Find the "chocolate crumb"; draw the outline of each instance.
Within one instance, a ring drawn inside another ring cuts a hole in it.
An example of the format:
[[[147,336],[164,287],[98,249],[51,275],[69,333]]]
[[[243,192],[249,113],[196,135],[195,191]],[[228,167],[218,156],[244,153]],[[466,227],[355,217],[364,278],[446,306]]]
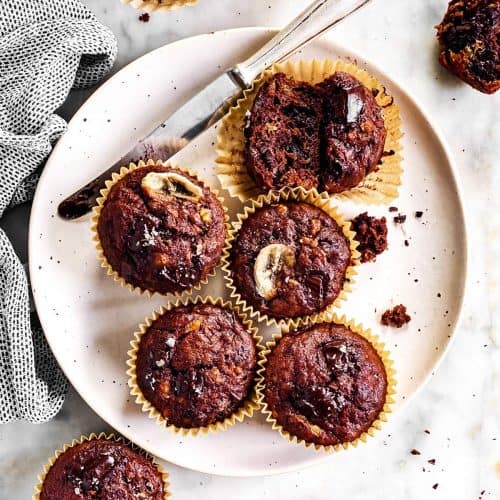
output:
[[[428,462],[429,464],[434,465],[435,465],[436,461],[435,459],[429,459]]]
[[[430,434],[430,431],[426,429],[426,430],[423,431],[427,434]]]
[[[352,227],[356,234],[356,239],[359,243],[358,249],[361,254],[361,262],[363,263],[377,260],[376,257],[387,249],[387,226],[385,216],[379,219],[369,216],[366,211],[356,217],[351,221]]]
[[[406,220],[406,215],[402,214],[398,214],[398,215],[394,217],[394,222],[397,224],[401,224],[405,222]]]
[[[438,483],[436,483],[431,487],[435,490],[438,488]]]
[[[396,212],[398,211],[398,207],[392,206],[390,206],[388,210],[390,211],[388,212]]]
[[[412,449],[410,453],[413,455],[421,455],[421,452],[420,451],[416,449]]]
[[[404,245],[407,247],[409,247],[409,241],[408,240],[404,240]]]
[[[402,304],[395,306],[392,310],[390,309],[384,312],[381,319],[381,323],[386,326],[390,326],[400,328],[409,322],[410,322],[411,318],[407,313],[407,308]]]
[[[417,218],[421,218],[423,215],[423,211],[416,211],[415,213],[415,217]]]
[[[149,22],[150,18],[150,14],[148,12],[144,12],[138,17],[139,21],[146,23]]]

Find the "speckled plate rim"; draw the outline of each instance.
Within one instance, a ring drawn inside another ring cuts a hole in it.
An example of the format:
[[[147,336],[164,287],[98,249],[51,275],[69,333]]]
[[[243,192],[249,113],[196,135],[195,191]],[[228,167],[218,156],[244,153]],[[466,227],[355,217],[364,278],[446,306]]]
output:
[[[404,405],[413,399],[434,375],[450,348],[463,318],[463,306],[465,297],[470,287],[468,227],[463,194],[456,165],[443,133],[434,122],[426,109],[413,94],[379,68],[371,59],[326,38],[315,42],[327,49],[343,53],[356,60],[361,67],[369,65],[376,69],[381,78],[390,80],[392,88],[405,95],[411,105],[418,109],[438,143],[445,158],[460,210],[456,215],[461,227],[463,258],[463,270],[460,285],[460,289],[456,291],[458,303],[457,313],[451,323],[450,336],[433,365],[411,396],[405,400]],[[279,474],[300,470],[326,460],[326,457],[315,457],[301,464],[286,466],[270,470],[263,467],[257,470],[253,469],[243,473],[215,470],[211,467],[194,469],[200,472],[224,476],[250,477]],[[262,27],[249,27],[220,31],[209,35],[203,34],[181,40],[167,45],[182,51],[184,45],[197,41],[202,42],[208,36],[236,33],[243,35],[266,34],[270,37],[279,30]],[[37,284],[43,284],[36,271],[33,259],[36,239],[35,218],[31,216],[30,221],[28,246],[30,275],[34,286],[38,289]],[[40,179],[32,206],[32,214],[40,210],[40,192],[44,185],[47,173],[53,164],[49,158]],[[102,413],[94,403],[91,397],[87,397],[78,390],[78,382],[72,379],[69,366],[62,366],[63,371],[89,406],[102,417]],[[125,429],[115,427],[122,435],[150,453],[148,443],[135,438]],[[48,319],[52,312],[38,307],[38,312],[42,326],[47,332]],[[98,89],[89,100],[98,93],[119,82],[120,71]],[[148,53],[126,66],[121,70],[139,65],[143,58],[150,57],[155,52],[163,50],[165,46]],[[74,116],[72,120],[82,120],[85,103]],[[55,346],[56,338],[47,334],[48,345]],[[192,469],[189,464],[177,462],[169,458],[171,463]],[[58,151],[62,143],[57,143],[53,150],[52,156]],[[36,291],[34,295],[35,304],[39,303]],[[105,419],[109,425],[113,426],[112,419]],[[56,358],[60,364],[62,359],[56,352]]]

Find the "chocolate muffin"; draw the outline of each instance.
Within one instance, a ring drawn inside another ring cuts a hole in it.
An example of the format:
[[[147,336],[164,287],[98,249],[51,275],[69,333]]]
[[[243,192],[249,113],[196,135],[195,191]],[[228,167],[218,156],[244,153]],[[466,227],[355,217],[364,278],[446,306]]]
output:
[[[326,446],[351,442],[359,437],[370,428],[382,411],[385,403],[388,383],[384,364],[374,347],[363,337],[343,325],[332,323],[320,323],[283,337],[269,355],[265,373],[264,399],[274,419],[290,434],[308,442]]]
[[[277,73],[262,85],[255,99],[249,121],[245,132],[247,139],[246,157],[247,167],[256,184],[267,189],[274,189],[289,186],[301,186],[307,189],[315,188],[318,184],[320,127],[322,108],[321,100],[315,88],[307,83],[298,82],[282,73]]]
[[[307,189],[314,188],[331,193],[338,193],[355,187],[371,172],[376,170],[383,153],[387,133],[385,127],[382,111],[371,91],[349,73],[338,72],[316,86],[297,81],[281,73],[274,74],[262,85],[257,94],[245,129],[246,141],[246,163],[248,172],[258,186],[270,189],[301,186]]]
[[[351,262],[350,242],[336,221],[321,209],[310,204],[301,202],[286,202],[262,207],[244,220],[232,247],[230,269],[234,284],[241,297],[260,312],[276,318],[292,318],[312,314],[321,310],[333,303],[343,288],[347,269]]]
[[[381,107],[377,103],[371,91],[362,84],[359,80],[347,73],[338,72],[316,86],[322,91],[324,111],[321,132],[321,165],[320,188],[330,193],[338,193],[355,187],[370,173],[376,170],[383,153],[387,133],[385,126]]]
[[[181,428],[198,428],[221,422],[236,412],[250,395],[256,370],[256,350],[254,340],[233,311],[209,304],[192,304],[175,308],[167,312],[154,321],[141,338],[136,361],[137,383],[144,396],[161,414],[169,424]]]
[[[453,0],[449,2],[448,9],[442,21],[437,27],[437,35],[442,49],[440,53],[439,60],[442,65],[465,82],[483,93],[492,94],[500,88],[500,2],[496,0]]]
[[[100,499],[119,500],[143,498],[154,500],[163,500],[165,496],[164,485],[161,473],[153,463],[145,457],[134,451],[124,444],[109,439],[94,439],[73,446],[59,456],[46,475],[40,494],[40,500],[93,499]]]
[[[217,265],[220,259],[226,235],[223,207],[215,195],[199,181],[178,169],[157,164],[135,169],[114,184],[107,196],[98,219],[97,230],[103,252],[110,266],[129,284],[151,292],[168,293],[182,292],[199,284]]]

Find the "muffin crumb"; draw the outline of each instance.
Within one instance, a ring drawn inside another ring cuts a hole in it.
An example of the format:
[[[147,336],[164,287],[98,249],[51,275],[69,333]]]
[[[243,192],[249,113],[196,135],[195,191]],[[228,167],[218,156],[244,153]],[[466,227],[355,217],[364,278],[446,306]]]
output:
[[[405,306],[401,304],[391,309],[386,310],[383,314],[381,319],[381,323],[386,326],[392,326],[390,327],[400,328],[411,321],[411,317],[407,314],[407,310]]]
[[[353,230],[356,234],[356,239],[359,243],[358,250],[361,254],[361,262],[364,263],[376,260],[377,255],[382,253],[388,248],[387,237],[387,226],[385,217],[377,218],[370,216],[365,212],[360,214],[351,221]]]

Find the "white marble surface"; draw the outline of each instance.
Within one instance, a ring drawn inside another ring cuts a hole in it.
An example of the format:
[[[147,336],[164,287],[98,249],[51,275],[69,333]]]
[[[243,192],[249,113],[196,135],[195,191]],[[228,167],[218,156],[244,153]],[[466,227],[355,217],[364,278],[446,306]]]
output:
[[[330,36],[369,57],[408,88],[432,114],[448,140],[462,178],[470,225],[471,259],[470,286],[460,331],[447,357],[432,380],[409,405],[396,415],[382,433],[353,457],[347,453],[333,465],[328,462],[299,472],[267,478],[242,479],[207,476],[170,465],[172,489],[175,499],[206,498],[269,499],[400,499],[419,500],[428,498],[462,500],[478,499],[484,489],[483,498],[500,499],[500,310],[498,306],[500,275],[497,256],[500,252],[500,205],[495,192],[500,186],[500,126],[500,96],[484,96],[449,76],[436,62],[436,46],[433,27],[441,19],[447,0],[373,0],[371,5],[336,29]],[[151,49],[190,35],[234,27],[255,25],[280,26],[303,8],[309,0],[201,0],[199,5],[172,13],[154,15],[149,23],[139,23],[137,12],[115,0],[85,0],[101,20],[112,28],[118,38],[120,51],[115,70]],[[38,426],[19,423],[0,426],[0,499],[29,499],[35,478],[46,458],[59,445],[82,433],[107,429],[106,425],[71,391],[60,415],[50,423]],[[23,207],[9,214],[2,224],[12,237],[21,256],[26,254],[26,231],[21,229],[27,219],[28,207]],[[85,98],[86,92],[73,95],[62,112],[68,118]],[[421,455],[411,455],[413,448],[420,450]]]

